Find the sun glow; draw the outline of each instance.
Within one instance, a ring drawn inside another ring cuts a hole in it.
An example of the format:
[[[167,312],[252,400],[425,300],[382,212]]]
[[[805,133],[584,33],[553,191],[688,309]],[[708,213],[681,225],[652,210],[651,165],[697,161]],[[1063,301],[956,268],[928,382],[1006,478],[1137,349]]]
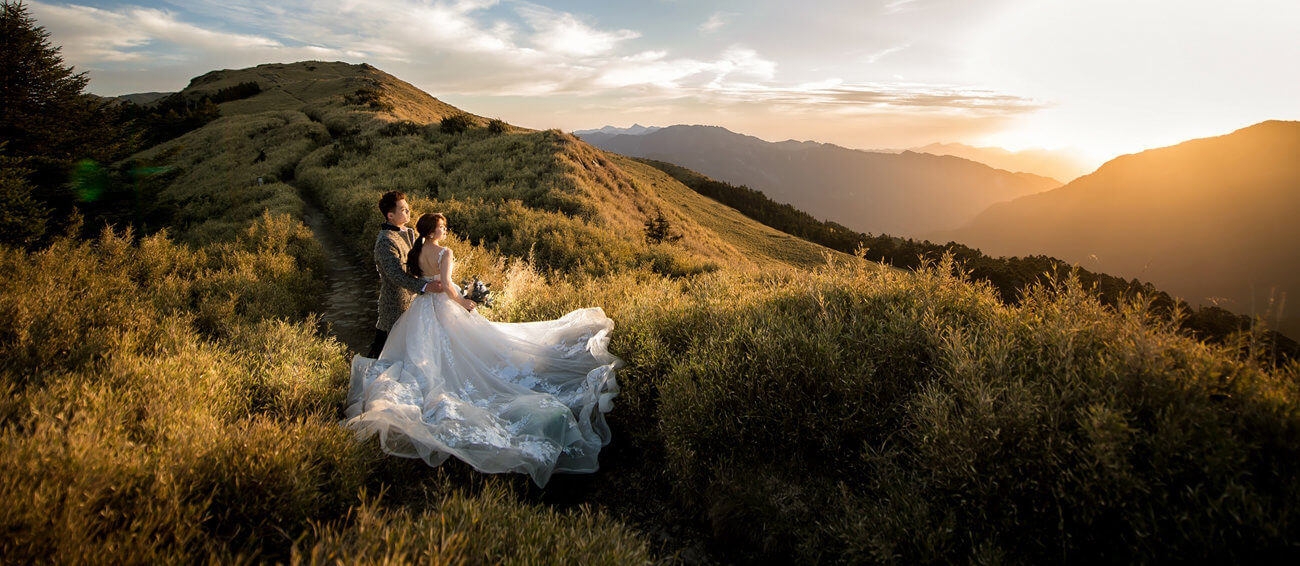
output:
[[[1005,90],[1043,102],[1046,109],[1017,118],[1004,130],[987,136],[981,141],[1008,148],[1073,146],[1094,160],[1170,145],[1194,138],[1221,135],[1269,119],[1296,119],[1299,109],[1300,83],[1282,73],[1300,56],[1300,44],[1294,32],[1300,21],[1300,5],[1292,2],[1250,0],[1231,4],[1206,0],[1173,3],[1100,0],[1089,2],[1021,2],[1009,6],[983,30],[969,60],[971,75]]]

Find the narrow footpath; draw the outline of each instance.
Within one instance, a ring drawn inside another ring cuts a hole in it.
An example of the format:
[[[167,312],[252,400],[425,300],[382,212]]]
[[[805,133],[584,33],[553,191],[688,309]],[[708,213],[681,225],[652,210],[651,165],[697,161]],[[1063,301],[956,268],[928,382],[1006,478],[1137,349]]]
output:
[[[325,280],[328,286],[323,307],[323,323],[328,326],[328,331],[355,353],[365,353],[373,339],[377,313],[376,309],[379,283],[375,267],[357,256],[337,238],[324,212],[310,202],[304,195],[304,221],[312,231],[315,238],[322,246],[325,257]]]

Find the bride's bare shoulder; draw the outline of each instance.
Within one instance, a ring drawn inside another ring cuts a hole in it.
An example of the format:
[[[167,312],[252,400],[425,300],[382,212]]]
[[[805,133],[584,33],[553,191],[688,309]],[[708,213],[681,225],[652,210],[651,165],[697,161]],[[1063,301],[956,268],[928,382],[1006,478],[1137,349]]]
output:
[[[421,258],[426,258],[434,265],[438,265],[444,257],[450,257],[453,255],[450,248],[445,246],[433,245],[429,245],[421,250]]]

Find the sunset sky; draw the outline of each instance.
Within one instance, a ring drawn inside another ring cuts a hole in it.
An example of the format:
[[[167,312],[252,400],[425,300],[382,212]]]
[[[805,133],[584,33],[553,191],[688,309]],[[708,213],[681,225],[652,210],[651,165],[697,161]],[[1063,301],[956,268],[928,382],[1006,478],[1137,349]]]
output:
[[[798,2],[759,0],[709,2],[682,0],[599,1],[389,0],[306,1],[226,0],[25,2],[69,63],[90,74],[90,91],[101,95],[180,90],[194,76],[216,69],[312,59],[370,63],[462,109],[527,127],[571,130],[628,125],[711,124],[770,140],[808,139],[864,149],[911,147],[939,141],[1021,148],[1077,148],[1095,163],[1116,155],[1224,133],[1268,119],[1300,119],[1300,3],[1293,0],[1208,1],[1204,0],[839,0]]]

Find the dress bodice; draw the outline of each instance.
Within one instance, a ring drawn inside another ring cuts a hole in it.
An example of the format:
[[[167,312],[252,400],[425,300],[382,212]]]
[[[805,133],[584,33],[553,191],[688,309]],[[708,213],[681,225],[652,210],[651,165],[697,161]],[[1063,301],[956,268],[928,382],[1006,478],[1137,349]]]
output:
[[[440,280],[441,262],[447,248],[442,248],[435,253],[431,251],[432,246],[422,249],[418,261],[425,280],[433,281]]]

